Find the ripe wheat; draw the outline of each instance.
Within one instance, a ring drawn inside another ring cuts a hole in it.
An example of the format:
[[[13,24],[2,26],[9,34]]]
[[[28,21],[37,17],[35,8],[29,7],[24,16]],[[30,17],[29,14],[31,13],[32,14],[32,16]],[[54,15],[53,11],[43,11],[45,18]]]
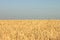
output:
[[[60,20],[0,20],[0,40],[60,40]]]

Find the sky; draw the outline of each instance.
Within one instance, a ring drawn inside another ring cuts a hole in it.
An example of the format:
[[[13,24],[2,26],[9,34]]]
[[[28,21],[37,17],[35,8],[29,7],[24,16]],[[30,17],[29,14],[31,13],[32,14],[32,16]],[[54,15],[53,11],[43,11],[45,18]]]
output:
[[[60,0],[0,0],[0,19],[48,19],[46,18],[51,19],[60,19]]]

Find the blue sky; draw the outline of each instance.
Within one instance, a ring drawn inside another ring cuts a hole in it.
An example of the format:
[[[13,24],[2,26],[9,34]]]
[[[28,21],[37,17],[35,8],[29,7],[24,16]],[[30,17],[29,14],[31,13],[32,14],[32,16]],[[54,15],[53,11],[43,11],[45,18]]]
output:
[[[51,18],[58,18],[59,20],[60,16],[60,0],[0,0],[0,19],[15,19],[13,18],[18,19],[22,19],[20,18],[25,19],[23,18],[27,19],[31,18],[33,19],[36,18],[34,19],[40,18],[38,19],[44,18],[44,19],[49,18],[53,19]]]

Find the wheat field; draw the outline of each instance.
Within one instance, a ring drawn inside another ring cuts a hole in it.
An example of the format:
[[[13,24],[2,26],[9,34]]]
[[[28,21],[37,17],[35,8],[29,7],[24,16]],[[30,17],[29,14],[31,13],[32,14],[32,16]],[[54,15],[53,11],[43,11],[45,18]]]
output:
[[[60,20],[0,20],[0,40],[60,40]]]

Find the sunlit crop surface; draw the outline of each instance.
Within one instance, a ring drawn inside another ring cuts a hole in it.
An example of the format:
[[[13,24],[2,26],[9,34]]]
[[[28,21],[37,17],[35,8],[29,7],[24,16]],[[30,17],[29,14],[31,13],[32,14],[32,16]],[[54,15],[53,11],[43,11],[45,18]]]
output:
[[[60,20],[0,20],[0,40],[60,40]]]

